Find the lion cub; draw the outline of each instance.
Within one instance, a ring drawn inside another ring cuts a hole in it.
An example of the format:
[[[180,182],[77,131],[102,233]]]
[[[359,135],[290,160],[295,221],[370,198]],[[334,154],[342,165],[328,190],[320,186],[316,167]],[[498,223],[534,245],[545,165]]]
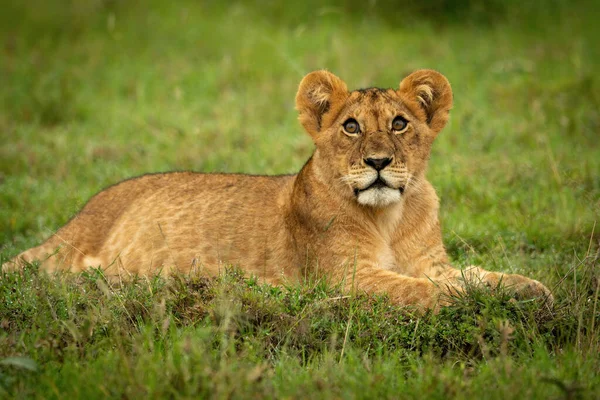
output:
[[[465,276],[494,287],[501,281],[522,297],[551,297],[549,290],[540,283],[522,276],[490,272],[474,267],[462,272],[451,267],[442,242],[438,213],[438,197],[425,176],[432,143],[447,122],[452,104],[452,92],[448,80],[435,70],[418,70],[402,80],[398,89],[368,89],[349,91],[343,81],[327,71],[313,71],[301,81],[296,99],[300,122],[313,139],[316,148],[312,156],[296,176],[256,176],[183,172],[147,175],[121,182],[95,195],[74,218],[40,246],[25,251],[6,265],[12,269],[27,261],[40,260],[42,269],[79,271],[99,266],[110,276],[147,275],[162,273],[199,271],[207,275],[217,275],[228,264],[238,265],[245,271],[273,284],[297,281],[309,274],[327,278],[349,290],[356,289],[370,293],[387,293],[394,303],[430,308],[445,304],[448,296],[440,296],[461,289]]]

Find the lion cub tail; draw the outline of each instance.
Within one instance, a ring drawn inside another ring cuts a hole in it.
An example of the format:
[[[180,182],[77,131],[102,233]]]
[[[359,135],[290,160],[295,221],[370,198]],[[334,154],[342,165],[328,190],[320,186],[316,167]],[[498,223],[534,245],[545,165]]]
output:
[[[57,237],[52,237],[40,245],[29,249],[23,252],[2,264],[1,269],[4,272],[11,272],[20,271],[27,266],[37,261],[39,261],[41,267],[49,270],[56,269],[58,260],[64,261],[65,258],[62,251],[60,241],[55,238]]]

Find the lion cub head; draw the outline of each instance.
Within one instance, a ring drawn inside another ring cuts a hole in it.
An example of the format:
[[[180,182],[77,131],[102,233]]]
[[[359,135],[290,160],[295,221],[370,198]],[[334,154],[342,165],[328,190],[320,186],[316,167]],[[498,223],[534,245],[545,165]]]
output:
[[[350,91],[342,80],[327,71],[316,71],[309,74],[301,81],[296,98],[296,106],[299,112],[299,120],[315,142],[316,150],[313,159],[319,177],[334,188],[334,192],[365,206],[376,207],[385,207],[401,201],[402,197],[418,187],[418,183],[425,171],[433,140],[447,122],[452,102],[452,93],[449,82],[442,74],[432,70],[418,70],[404,79],[397,90],[373,88]]]

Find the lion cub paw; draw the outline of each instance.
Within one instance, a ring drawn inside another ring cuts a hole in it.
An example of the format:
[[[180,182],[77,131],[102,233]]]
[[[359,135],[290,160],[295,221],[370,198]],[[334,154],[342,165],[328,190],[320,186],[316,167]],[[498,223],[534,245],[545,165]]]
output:
[[[542,301],[546,305],[551,308],[554,303],[554,298],[551,291],[546,286],[540,282],[520,275],[513,274],[509,275],[501,275],[499,282],[510,292],[513,293],[516,300],[527,300],[534,299]]]
[[[514,291],[517,298],[520,299],[529,299],[538,298],[546,301],[551,305],[553,304],[554,300],[553,296],[551,292],[545,285],[538,281],[531,279],[524,278],[525,280],[515,285]]]

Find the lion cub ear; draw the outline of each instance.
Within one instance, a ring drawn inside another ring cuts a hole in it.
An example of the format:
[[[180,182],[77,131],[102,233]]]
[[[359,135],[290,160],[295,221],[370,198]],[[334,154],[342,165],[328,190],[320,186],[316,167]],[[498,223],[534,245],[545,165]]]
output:
[[[296,108],[299,112],[299,120],[309,134],[314,137],[323,129],[323,115],[339,104],[342,104],[348,95],[347,86],[342,80],[333,74],[324,70],[312,72],[305,76],[301,82],[296,97]]]
[[[424,113],[424,120],[436,134],[446,125],[449,117],[449,112],[452,107],[453,99],[451,87],[447,79],[439,72],[432,70],[417,70],[401,81],[399,91],[405,98],[412,102],[416,102]]]

